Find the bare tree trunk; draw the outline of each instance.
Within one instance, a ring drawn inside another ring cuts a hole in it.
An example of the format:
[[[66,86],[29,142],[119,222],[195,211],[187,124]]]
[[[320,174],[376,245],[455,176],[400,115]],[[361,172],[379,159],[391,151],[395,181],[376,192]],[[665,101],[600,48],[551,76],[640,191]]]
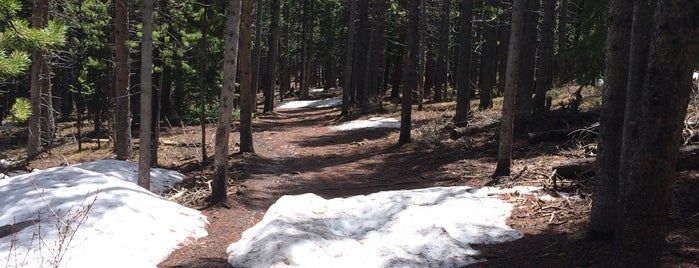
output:
[[[41,139],[41,143],[46,145],[47,149],[51,147],[55,136],[55,124],[53,104],[53,96],[51,86],[51,72],[49,62],[49,55],[41,55],[41,67],[39,80],[41,85],[40,87],[41,91],[41,108],[40,125],[41,129],[40,133]],[[34,25],[35,27],[42,28],[48,25],[49,12],[48,1],[42,0],[40,5],[34,7],[39,8],[40,21],[38,25]]]
[[[253,108],[251,99],[256,89],[252,88],[251,57],[251,42],[250,38],[251,34],[252,12],[252,0],[242,0],[242,5],[239,49],[240,51],[240,88],[241,92],[240,99],[241,104],[240,119],[240,151],[253,153],[254,151],[252,132],[252,116]]]
[[[694,0],[661,0],[657,6],[653,36],[651,40],[645,79],[638,103],[642,116],[638,116],[636,122],[630,122],[628,116],[625,120],[626,131],[623,139],[621,167],[620,171],[618,220],[615,235],[615,251],[612,259],[617,267],[660,267],[662,263],[662,255],[667,231],[671,192],[683,124],[692,87],[692,72],[699,48],[699,3]]]
[[[480,90],[479,95],[480,98],[479,103],[479,110],[485,110],[493,107],[492,94],[495,80],[497,60],[497,32],[494,26],[487,24],[486,23],[484,31],[484,42],[480,59],[479,82],[479,86]]]
[[[510,175],[512,150],[514,112],[516,95],[516,85],[518,74],[520,55],[520,43],[522,39],[522,32],[524,12],[525,0],[514,0],[513,5],[509,46],[509,50],[507,60],[507,67],[503,105],[500,128],[498,155],[498,160],[496,169],[493,175],[494,178],[501,176],[506,176]]]
[[[143,0],[143,15],[142,30],[141,53],[141,74],[140,78],[141,88],[140,119],[140,129],[139,140],[140,138],[139,158],[138,185],[150,191],[150,178],[151,150],[152,142],[151,138],[152,104],[152,94],[153,90],[152,83],[152,62],[153,42],[152,38],[153,32],[153,0]]]
[[[204,59],[209,58],[208,41],[209,18],[211,7],[205,7],[205,9],[202,20],[202,37],[199,42],[200,49],[199,54],[201,58],[199,62],[199,66],[198,70],[199,74],[198,78],[199,88],[199,120],[201,133],[200,137],[202,164],[208,161],[207,151],[206,126],[207,120],[206,116],[207,84],[206,80],[209,69]]]
[[[408,12],[409,24],[408,22],[407,41],[407,50],[405,56],[405,68],[401,106],[401,122],[399,138],[399,144],[405,144],[411,142],[411,123],[412,101],[412,91],[417,87],[417,63],[417,56],[419,52],[419,24],[420,16],[423,16],[420,11],[420,1],[409,1]]]
[[[33,50],[31,57],[31,69],[30,92],[31,114],[29,118],[27,152],[29,158],[35,157],[41,151],[42,141],[41,143],[42,133],[42,106],[43,102],[42,91],[42,86],[45,84],[41,82],[44,77],[44,66],[46,62],[40,50]],[[48,23],[43,19],[49,14],[43,14],[46,10],[48,3],[44,0],[34,0],[32,8],[32,28],[42,28]]]
[[[267,59],[267,66],[266,70],[267,74],[263,81],[263,85],[265,94],[264,111],[265,113],[272,112],[274,108],[275,97],[274,94],[274,89],[277,76],[277,65],[279,37],[280,4],[280,0],[273,0],[272,5],[272,18],[269,35],[268,44],[269,49]]]
[[[129,80],[130,71],[129,70],[129,50],[127,46],[128,38],[128,0],[115,0],[115,37],[116,55],[115,78],[115,100],[116,105],[114,115],[115,151],[117,160],[125,160],[131,158],[133,154],[131,139],[131,128],[130,124],[131,120],[129,90],[130,85]]]
[[[253,75],[252,86],[253,94],[251,97],[252,107],[253,111],[257,109],[257,94],[259,90],[259,86],[261,78],[261,56],[262,34],[262,20],[263,0],[256,0],[256,4],[255,6],[256,10],[255,19],[255,46],[253,54]]]
[[[448,59],[450,36],[449,16],[450,10],[450,0],[442,0],[442,6],[440,24],[439,48],[435,78],[436,82],[434,102],[441,102],[448,87],[448,74],[449,70],[447,57]]]
[[[460,41],[459,52],[459,63],[457,67],[458,87],[456,105],[456,113],[453,119],[454,123],[459,126],[464,126],[468,124],[468,115],[470,111],[470,98],[471,90],[470,85],[471,71],[472,35],[472,24],[471,20],[473,15],[473,0],[463,0],[461,5],[461,16],[460,20],[461,26],[461,32],[459,36]]]
[[[420,17],[419,28],[418,32],[419,34],[419,52],[417,62],[417,72],[418,76],[417,87],[417,95],[418,109],[420,112],[423,108],[425,91],[426,70],[427,52],[428,45],[427,47],[427,19],[425,14]],[[426,0],[420,0],[423,8],[427,7]]]
[[[535,114],[540,114],[546,111],[546,92],[551,89],[553,82],[554,46],[554,30],[555,8],[555,1],[542,1],[543,16],[541,28],[541,39],[538,54],[538,59],[536,75],[536,83],[535,96],[533,102],[533,109]]]
[[[555,68],[554,75],[554,80],[557,85],[564,83],[566,79],[565,68],[565,58],[567,39],[567,27],[568,5],[569,0],[560,0],[559,6],[558,19],[558,34],[557,38],[558,50],[556,56]]]
[[[228,174],[227,176],[229,143],[232,115],[231,117],[233,103],[237,69],[238,45],[240,36],[241,0],[233,0],[228,2],[226,10],[226,25],[224,37],[224,55],[223,78],[223,86],[221,90],[219,117],[219,121],[216,129],[215,144],[215,149],[214,170],[210,203],[214,204],[219,203],[227,207],[227,188]]]
[[[537,25],[537,15],[539,4],[539,0],[526,0],[525,13],[520,55],[520,64],[518,72],[517,91],[515,105],[515,110],[514,131],[519,135],[525,134],[528,123],[531,119],[532,105],[532,95],[534,91],[534,81],[536,57]]]
[[[348,23],[348,27],[346,49],[346,54],[345,69],[343,87],[343,92],[342,107],[341,115],[346,116],[350,114],[350,89],[352,80],[353,66],[353,58],[354,38],[355,34],[356,6],[356,0],[348,0],[349,4],[348,9],[349,16]]]
[[[357,9],[358,14],[357,35],[355,41],[354,59],[353,62],[353,77],[354,81],[352,85],[356,93],[356,101],[361,112],[366,105],[368,100],[367,91],[365,87],[365,79],[367,64],[366,59],[366,54],[368,53],[370,36],[367,30],[369,27],[369,0],[358,0]]]
[[[367,102],[362,113],[367,113],[376,111],[381,109],[381,98],[379,98],[379,94],[381,86],[380,79],[383,72],[383,59],[385,55],[386,46],[385,29],[387,22],[385,16],[389,11],[389,7],[387,1],[383,0],[372,0],[372,17],[374,18],[371,24],[371,36],[369,48],[367,55],[367,65],[365,77],[365,87],[367,91]]]
[[[616,217],[616,206],[620,158],[624,117],[624,111],[628,81],[629,55],[633,9],[633,0],[612,0],[609,6],[609,22],[608,26],[605,77],[604,89],[600,119],[600,125],[596,172],[597,182],[591,215],[590,226],[591,234],[604,236],[614,232]]]

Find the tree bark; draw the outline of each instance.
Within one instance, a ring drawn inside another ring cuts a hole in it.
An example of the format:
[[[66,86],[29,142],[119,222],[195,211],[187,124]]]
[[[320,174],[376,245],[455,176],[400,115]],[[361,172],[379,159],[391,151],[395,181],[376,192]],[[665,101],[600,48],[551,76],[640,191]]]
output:
[[[554,30],[555,8],[555,1],[542,1],[543,5],[542,4],[543,17],[541,27],[541,39],[538,52],[538,59],[536,75],[536,83],[535,96],[532,105],[535,114],[542,114],[547,110],[546,105],[546,94],[551,88],[553,84],[554,45]]]
[[[349,16],[348,21],[348,30],[347,34],[345,67],[343,89],[342,109],[341,114],[343,116],[348,116],[350,113],[350,89],[352,80],[353,68],[353,58],[354,38],[355,34],[356,6],[356,0],[348,0],[348,12]]]
[[[131,139],[131,120],[129,90],[130,85],[129,80],[130,71],[129,68],[129,50],[127,46],[128,38],[128,0],[115,0],[115,40],[116,54],[115,77],[115,105],[114,118],[115,148],[116,158],[120,160],[125,160],[131,158],[133,154]]]
[[[253,75],[252,86],[253,94],[250,101],[251,101],[252,109],[257,110],[257,94],[259,90],[259,86],[261,78],[261,57],[262,35],[262,20],[263,0],[256,0],[255,11],[256,11],[255,18],[255,46],[253,54]]]
[[[240,88],[241,92],[240,97],[240,152],[246,152],[253,153],[254,151],[252,132],[252,118],[253,108],[251,99],[255,91],[252,86],[253,82],[251,68],[251,42],[252,4],[252,0],[242,0],[241,15],[240,40],[239,44],[240,56]]]
[[[279,37],[280,6],[280,0],[273,0],[272,5],[272,20],[270,25],[270,29],[268,43],[268,47],[267,66],[266,71],[267,73],[263,81],[263,85],[265,93],[264,110],[265,113],[272,112],[274,108],[274,89],[277,76],[277,65]]]
[[[514,120],[514,116],[516,93],[516,85],[518,74],[520,55],[520,45],[522,38],[522,33],[524,12],[525,0],[514,0],[512,12],[511,29],[507,61],[507,66],[503,106],[500,129],[497,167],[493,175],[494,179],[500,176],[509,176],[511,167],[512,147]]]
[[[411,142],[411,134],[410,136],[411,126],[412,98],[412,91],[417,87],[417,56],[419,52],[419,24],[420,16],[423,16],[420,11],[420,1],[409,1],[408,6],[408,17],[409,19],[407,33],[407,50],[405,56],[405,67],[401,106],[401,122],[399,138],[399,144],[405,144]]]
[[[385,55],[386,46],[385,29],[387,22],[385,17],[389,10],[388,2],[384,0],[373,0],[371,9],[373,20],[371,24],[371,34],[368,53],[366,54],[367,62],[364,87],[367,89],[367,101],[364,108],[362,106],[362,113],[370,113],[381,109],[381,101],[379,94],[381,86],[380,79],[383,72],[383,59]]]
[[[42,110],[42,105],[44,101],[42,94],[46,90],[42,89],[45,84],[41,79],[47,79],[45,71],[46,62],[44,56],[40,50],[36,49],[32,53],[31,57],[30,84],[30,92],[31,114],[29,118],[28,127],[29,132],[28,135],[27,152],[28,158],[33,158],[41,151],[42,143],[42,126],[44,122]],[[45,0],[34,0],[32,7],[32,28],[42,28],[46,26],[47,22],[44,18],[48,18],[48,2]]]
[[[439,45],[437,67],[435,77],[436,83],[434,102],[441,102],[448,86],[448,59],[447,61],[449,50],[450,32],[449,20],[450,4],[450,0],[442,0],[442,6],[439,30]]]
[[[659,267],[667,232],[671,188],[678,155],[677,150],[679,146],[682,128],[692,87],[692,72],[699,48],[699,4],[694,0],[660,0],[655,13],[655,31],[651,40],[646,73],[639,103],[641,114],[634,123],[625,119],[629,136],[624,133],[620,174],[618,218],[615,239],[614,261],[617,267]]]
[[[461,27],[461,33],[458,35],[460,40],[457,71],[458,82],[456,106],[456,113],[453,120],[456,125],[463,126],[468,125],[468,115],[470,111],[470,99],[471,91],[470,84],[471,70],[472,36],[472,24],[471,19],[473,15],[473,0],[463,0],[461,4],[461,15],[460,19]]]
[[[568,5],[569,0],[561,0],[559,4],[558,19],[558,32],[557,39],[558,49],[555,57],[556,57],[554,76],[554,80],[556,85],[560,85],[566,81],[565,66],[565,57],[567,41],[567,27]]]
[[[608,26],[605,76],[605,80],[600,120],[600,126],[596,169],[597,183],[595,190],[590,222],[590,233],[594,236],[602,236],[613,233],[616,219],[616,206],[620,155],[621,151],[624,116],[624,110],[626,99],[626,91],[628,79],[628,68],[633,6],[633,0],[612,0],[609,6],[609,22]]]
[[[152,104],[152,94],[153,90],[152,83],[152,62],[153,42],[152,38],[153,32],[153,0],[143,0],[143,14],[142,29],[141,52],[141,74],[140,78],[141,88],[140,117],[140,129],[139,138],[140,142],[139,149],[139,156],[138,185],[150,191],[150,180],[151,150],[152,142],[151,138]]]
[[[240,36],[241,0],[233,0],[228,2],[226,10],[226,24],[224,40],[223,86],[221,90],[219,117],[219,121],[216,129],[215,144],[215,149],[214,170],[210,203],[214,204],[219,203],[226,205],[227,199],[227,185],[228,177],[227,173],[228,163],[229,139],[230,134],[232,115],[231,117],[233,103],[237,68],[238,48],[238,44]]]
[[[495,69],[497,61],[496,55],[497,45],[497,31],[492,25],[486,24],[484,30],[484,42],[480,59],[479,80],[478,78],[479,86],[479,110],[485,110],[493,107],[492,94],[496,71]]]
[[[536,57],[537,29],[537,24],[538,18],[537,14],[539,7],[539,0],[526,0],[523,31],[522,35],[519,68],[516,87],[517,88],[515,107],[514,132],[518,134],[524,134],[531,118],[532,108],[532,95],[534,91],[534,81]]]
[[[358,15],[357,33],[355,43],[353,66],[353,77],[354,81],[352,85],[356,94],[356,102],[362,111],[361,107],[365,107],[368,101],[367,90],[365,86],[365,80],[367,64],[367,60],[366,56],[369,48],[369,31],[365,30],[369,28],[369,0],[358,0],[357,9]]]

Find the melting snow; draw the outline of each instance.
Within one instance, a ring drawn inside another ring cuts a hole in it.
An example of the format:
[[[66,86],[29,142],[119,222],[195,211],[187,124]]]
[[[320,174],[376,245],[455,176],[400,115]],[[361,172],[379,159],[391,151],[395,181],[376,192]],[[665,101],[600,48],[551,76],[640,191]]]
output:
[[[381,192],[369,195],[326,200],[313,194],[283,197],[270,207],[261,222],[244,232],[242,238],[228,247],[229,263],[236,267],[458,267],[485,260],[476,258],[479,252],[471,248],[471,244],[497,243],[519,239],[523,235],[505,224],[513,205],[497,198],[497,194],[516,190],[507,191],[494,188],[440,187],[425,189]]]
[[[328,127],[334,131],[344,131],[361,129],[374,128],[400,128],[400,120],[392,118],[376,117],[365,120],[359,120],[349,121],[339,125]]]
[[[0,238],[0,267],[54,267],[58,259],[62,258],[58,267],[155,267],[182,243],[208,235],[204,227],[209,223],[199,211],[184,207],[145,190],[133,183],[137,177],[137,164],[121,161],[103,160],[90,163],[35,171],[31,173],[0,180],[0,227],[15,223],[21,231]],[[182,179],[184,175],[171,171],[154,168],[151,173],[154,192],[161,192]],[[79,227],[82,215],[87,216]],[[62,241],[71,243],[60,245]]]
[[[275,104],[275,108],[283,109],[304,108],[328,108],[340,106],[342,103],[342,98],[340,95],[339,97],[322,99],[320,100],[296,101],[285,101]]]

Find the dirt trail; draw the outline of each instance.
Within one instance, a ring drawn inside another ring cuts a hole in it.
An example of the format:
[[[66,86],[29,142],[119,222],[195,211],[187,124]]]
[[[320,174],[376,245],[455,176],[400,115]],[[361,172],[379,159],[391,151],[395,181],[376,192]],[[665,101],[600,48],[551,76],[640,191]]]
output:
[[[301,109],[277,110],[274,115],[261,115],[254,122],[254,135],[255,155],[235,155],[230,159],[232,171],[240,172],[242,178],[230,198],[232,209],[212,208],[204,211],[211,223],[208,236],[175,252],[158,267],[227,267],[225,249],[227,245],[239,239],[241,232],[259,221],[268,207],[280,197],[289,194],[314,193],[328,198],[370,193],[391,189],[402,189],[461,183],[461,178],[453,176],[444,177],[436,176],[435,166],[458,159],[433,157],[434,163],[425,162],[425,151],[410,146],[399,148],[394,145],[397,138],[396,129],[369,129],[337,132],[329,129],[339,114],[338,109]]]

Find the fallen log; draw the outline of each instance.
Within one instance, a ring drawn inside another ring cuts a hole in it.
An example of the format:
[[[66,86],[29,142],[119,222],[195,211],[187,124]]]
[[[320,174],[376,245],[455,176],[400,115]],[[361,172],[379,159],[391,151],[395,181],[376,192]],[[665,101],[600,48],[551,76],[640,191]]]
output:
[[[568,179],[585,178],[594,176],[594,171],[596,160],[593,156],[589,158],[571,159],[553,167],[557,176]],[[699,145],[688,145],[680,148],[676,169],[679,170],[684,170],[699,169]]]
[[[450,130],[450,138],[453,140],[457,140],[462,137],[465,136],[484,131],[484,130],[493,126],[498,123],[493,123],[491,124],[481,125],[456,128]]]
[[[587,127],[581,128],[576,128],[558,129],[545,131],[535,132],[531,132],[527,134],[527,137],[530,142],[555,141],[563,141],[572,139],[577,138],[583,138],[587,136],[597,137],[597,128],[599,127],[599,123],[595,123]]]

